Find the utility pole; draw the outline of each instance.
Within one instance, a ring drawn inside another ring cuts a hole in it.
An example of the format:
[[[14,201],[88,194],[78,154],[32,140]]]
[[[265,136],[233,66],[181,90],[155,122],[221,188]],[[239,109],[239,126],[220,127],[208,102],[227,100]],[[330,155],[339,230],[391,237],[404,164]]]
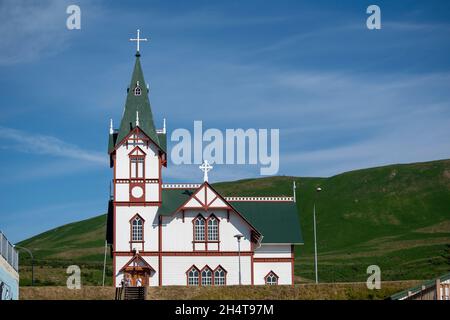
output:
[[[106,267],[106,263],[107,247],[107,242],[105,239],[105,243],[104,258],[103,275],[102,286],[105,286],[105,279]]]
[[[313,215],[314,235],[314,243],[315,255],[314,259],[315,265],[315,281],[317,285],[318,283],[318,267],[317,248],[317,237],[316,214],[316,203],[317,197],[315,197],[315,199],[313,207]],[[317,187],[316,190],[316,195],[323,190],[319,187]]]
[[[240,247],[240,241],[243,236],[242,234],[238,234],[233,237],[237,238],[238,244],[238,255],[239,271],[239,285],[242,285],[241,276],[241,264]]]

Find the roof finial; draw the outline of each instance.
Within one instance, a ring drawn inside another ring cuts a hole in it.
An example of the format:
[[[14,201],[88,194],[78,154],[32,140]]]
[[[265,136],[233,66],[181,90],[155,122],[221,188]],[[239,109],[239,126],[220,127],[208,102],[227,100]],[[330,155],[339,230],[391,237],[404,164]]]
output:
[[[110,122],[110,126],[109,133],[112,134],[114,133],[113,124],[113,120],[111,117]]]
[[[136,41],[137,43],[137,51],[136,56],[139,56],[140,46],[140,42],[143,41],[148,41],[147,38],[140,38],[140,31],[141,30],[137,29],[137,38],[131,38],[128,40],[132,41]]]
[[[163,134],[166,134],[166,118],[163,118]]]
[[[204,160],[203,164],[199,166],[199,170],[200,168],[204,173],[204,182],[208,182],[208,173],[212,168],[213,170],[213,166],[210,165],[207,160]]]
[[[136,126],[139,126],[139,111],[136,111]]]

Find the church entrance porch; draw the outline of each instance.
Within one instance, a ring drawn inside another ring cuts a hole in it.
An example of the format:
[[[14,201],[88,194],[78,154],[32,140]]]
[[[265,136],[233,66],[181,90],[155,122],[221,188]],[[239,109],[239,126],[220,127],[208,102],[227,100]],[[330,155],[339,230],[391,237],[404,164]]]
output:
[[[148,286],[149,284],[149,280],[151,272],[151,270],[147,268],[135,267],[129,267],[124,270],[126,285],[135,287]]]
[[[155,274],[155,270],[138,254],[140,253],[135,253],[131,260],[122,267],[120,271],[123,272],[124,277],[123,278],[123,285],[127,287],[144,287],[149,286],[150,282],[149,282],[151,275]]]

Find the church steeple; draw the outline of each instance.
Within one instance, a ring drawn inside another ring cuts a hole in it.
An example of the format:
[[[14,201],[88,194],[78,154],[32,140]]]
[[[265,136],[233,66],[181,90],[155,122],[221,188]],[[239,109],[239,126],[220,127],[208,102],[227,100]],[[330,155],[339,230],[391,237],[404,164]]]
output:
[[[139,122],[139,128],[161,148],[157,133],[155,128],[150,104],[148,96],[148,91],[142,70],[139,51],[136,54],[136,59],[131,81],[129,86],[123,115],[117,137],[116,144],[120,143]],[[139,114],[139,121],[137,122],[136,115]]]

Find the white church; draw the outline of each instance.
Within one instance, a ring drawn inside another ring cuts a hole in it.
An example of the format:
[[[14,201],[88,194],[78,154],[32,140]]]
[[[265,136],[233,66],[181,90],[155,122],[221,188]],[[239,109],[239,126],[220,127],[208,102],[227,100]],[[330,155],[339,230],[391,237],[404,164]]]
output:
[[[140,60],[139,42],[147,40],[138,36],[135,40],[138,45],[133,73],[129,87],[122,119],[118,129],[114,129],[111,121],[108,151],[110,158],[110,165],[113,170],[112,191],[108,212],[107,240],[111,247],[113,262],[113,282],[116,287],[126,284],[130,286],[167,286],[172,285],[193,286],[254,285],[294,285],[294,245],[303,244],[295,197],[253,197],[231,197],[218,193],[208,182],[208,171],[212,168],[206,161],[201,167],[205,180],[200,183],[162,183],[162,170],[167,168],[167,142],[165,120],[162,129],[155,128],[148,95],[149,90],[144,78]]]

